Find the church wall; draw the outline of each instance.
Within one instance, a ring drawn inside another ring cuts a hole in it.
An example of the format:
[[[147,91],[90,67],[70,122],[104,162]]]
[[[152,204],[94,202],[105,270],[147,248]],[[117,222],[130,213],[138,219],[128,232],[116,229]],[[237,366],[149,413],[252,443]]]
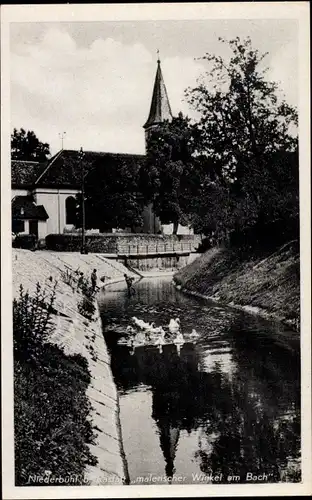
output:
[[[45,238],[48,233],[47,232],[47,221],[38,221],[38,238],[40,239]]]
[[[66,225],[66,213],[65,204],[67,197],[74,196],[80,191],[71,189],[55,189],[37,188],[34,193],[35,199],[37,205],[43,205],[45,208],[49,217],[46,228],[47,234],[55,233],[63,233],[64,229]]]

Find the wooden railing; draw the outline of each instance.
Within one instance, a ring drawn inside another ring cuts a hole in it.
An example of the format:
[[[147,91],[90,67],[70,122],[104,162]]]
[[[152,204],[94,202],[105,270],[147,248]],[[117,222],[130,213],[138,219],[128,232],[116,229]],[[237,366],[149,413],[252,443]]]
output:
[[[126,245],[117,244],[117,253],[123,255],[135,255],[158,254],[162,253],[183,252],[191,252],[195,250],[193,242],[177,242],[173,243],[164,243],[146,244]]]

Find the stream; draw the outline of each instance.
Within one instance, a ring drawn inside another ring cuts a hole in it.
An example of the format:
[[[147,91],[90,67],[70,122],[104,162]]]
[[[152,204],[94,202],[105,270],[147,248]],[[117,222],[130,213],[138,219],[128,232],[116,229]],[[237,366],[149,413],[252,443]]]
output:
[[[111,367],[119,395],[121,428],[130,484],[216,484],[300,481],[300,349],[299,336],[279,323],[201,299],[184,295],[174,287],[171,278],[142,279],[135,287],[135,296],[128,297],[124,283],[113,284],[101,293],[99,299],[104,335],[111,357]],[[171,318],[180,318],[181,330],[186,340],[180,350],[170,340],[161,350],[151,343],[134,348],[120,343],[122,339],[128,339],[126,330],[133,316],[158,326],[167,326]],[[199,338],[190,341],[188,336],[195,327]]]

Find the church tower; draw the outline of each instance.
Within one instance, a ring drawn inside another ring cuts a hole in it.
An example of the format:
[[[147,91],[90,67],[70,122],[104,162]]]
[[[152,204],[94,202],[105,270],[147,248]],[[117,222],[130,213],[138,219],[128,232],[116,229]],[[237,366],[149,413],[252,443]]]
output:
[[[153,91],[152,98],[149,115],[147,120],[143,127],[145,130],[145,139],[146,145],[151,131],[155,130],[158,126],[166,120],[172,121],[172,114],[167,92],[163,78],[161,69],[160,60],[158,56],[157,64],[157,68]]]
[[[161,68],[159,56],[157,62],[157,68],[153,91],[149,115],[147,120],[143,127],[145,130],[145,140],[146,152],[147,150],[148,140],[151,132],[156,129],[166,120],[172,121],[172,114],[167,92],[163,78]],[[155,214],[151,203],[143,210],[144,232],[157,234],[162,232],[162,225],[160,220]]]

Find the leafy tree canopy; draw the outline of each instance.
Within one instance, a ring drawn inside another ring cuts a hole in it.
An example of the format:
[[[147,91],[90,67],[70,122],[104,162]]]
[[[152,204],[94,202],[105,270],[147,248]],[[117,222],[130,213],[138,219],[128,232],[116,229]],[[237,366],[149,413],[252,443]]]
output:
[[[133,230],[143,224],[142,213],[143,205],[142,196],[138,191],[138,187],[139,164],[134,160],[121,162],[117,161],[106,162],[102,160],[97,160],[85,178],[85,204],[86,228],[99,228],[101,232],[109,231],[113,228],[129,228]],[[81,194],[77,195],[78,207],[78,226],[81,226]]]
[[[152,202],[156,215],[159,216],[163,223],[173,223],[175,233],[179,223],[184,224],[188,223],[189,219],[187,208],[192,181],[192,178],[197,176],[196,169],[196,161],[193,157],[195,151],[196,139],[189,119],[180,113],[178,117],[174,118],[171,122],[167,121],[150,134],[147,144],[147,153],[145,165],[141,168],[141,188],[146,202]]]
[[[47,160],[50,156],[50,148],[48,143],[44,143],[39,140],[36,135],[33,131],[27,131],[22,128],[18,131],[15,127],[11,136],[11,158],[16,160],[33,161],[43,162]]]
[[[298,168],[297,145],[297,111],[279,97],[277,84],[266,80],[267,69],[262,62],[267,54],[261,54],[252,47],[250,38],[241,41],[238,37],[228,42],[220,38],[220,43],[227,43],[231,55],[228,60],[219,56],[207,54],[202,58],[208,63],[210,68],[206,75],[202,77],[197,87],[186,91],[187,100],[199,114],[200,118],[193,128],[197,131],[197,143],[198,153],[207,158],[205,173],[198,189],[198,203],[194,213],[194,222],[198,230],[214,230],[223,239],[230,231],[241,230],[260,222],[267,223],[274,220],[298,215]]]
[[[187,90],[186,94],[189,102],[201,116],[196,126],[200,134],[202,143],[201,148],[210,158],[214,160],[215,170],[214,174],[219,177],[229,177],[236,180],[244,175],[244,169],[248,167],[250,159],[258,161],[265,155],[273,154],[277,151],[293,151],[297,145],[296,129],[297,125],[297,114],[296,110],[278,97],[278,87],[276,83],[267,81],[265,77],[268,68],[263,67],[263,60],[267,54],[260,54],[258,50],[253,50],[250,38],[241,41],[238,37],[228,42],[220,38],[221,43],[227,43],[232,55],[227,62],[220,56],[206,54],[202,59],[209,63],[210,69],[196,88]]]

